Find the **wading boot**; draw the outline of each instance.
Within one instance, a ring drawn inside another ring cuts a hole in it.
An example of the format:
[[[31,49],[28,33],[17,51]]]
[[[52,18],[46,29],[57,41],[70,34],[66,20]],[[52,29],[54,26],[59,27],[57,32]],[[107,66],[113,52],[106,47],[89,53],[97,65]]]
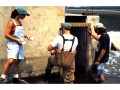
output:
[[[51,75],[51,69],[46,69],[44,77],[45,82],[46,81],[50,81]]]

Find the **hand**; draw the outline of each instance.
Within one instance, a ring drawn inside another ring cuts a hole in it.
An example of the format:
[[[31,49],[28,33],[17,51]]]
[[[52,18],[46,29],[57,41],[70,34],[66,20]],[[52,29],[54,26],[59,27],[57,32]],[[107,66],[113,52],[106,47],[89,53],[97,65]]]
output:
[[[91,35],[92,33],[92,32],[91,28],[88,28],[88,31]]]
[[[55,52],[57,51],[53,50],[51,51],[51,55],[53,55],[57,53]]]
[[[29,40],[31,38],[26,35],[23,37],[26,38]]]
[[[20,39],[16,39],[16,41],[18,44],[22,44],[23,41]]]
[[[96,62],[95,60],[95,64],[98,65],[101,63],[97,61]]]

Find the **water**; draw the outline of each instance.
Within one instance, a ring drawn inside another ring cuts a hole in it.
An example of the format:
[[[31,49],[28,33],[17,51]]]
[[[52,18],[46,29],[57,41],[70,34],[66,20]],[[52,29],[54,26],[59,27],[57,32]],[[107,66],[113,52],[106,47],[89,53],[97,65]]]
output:
[[[106,76],[115,77],[120,77],[120,51],[115,51],[111,50],[109,55],[110,57],[109,56],[109,61],[105,64],[105,68],[104,72]]]
[[[108,61],[105,65],[105,69],[104,72],[106,76],[113,77],[120,77],[120,51],[116,51],[110,50],[109,56],[109,60]],[[110,43],[114,43],[116,40],[119,44],[120,42],[120,31],[115,32],[117,31],[111,31],[109,32],[108,33],[110,37]]]

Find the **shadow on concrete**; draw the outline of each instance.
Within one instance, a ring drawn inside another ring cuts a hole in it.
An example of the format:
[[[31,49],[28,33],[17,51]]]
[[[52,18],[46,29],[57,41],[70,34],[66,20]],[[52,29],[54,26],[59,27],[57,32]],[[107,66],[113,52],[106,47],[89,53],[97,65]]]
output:
[[[42,74],[38,76],[33,76],[22,78],[24,80],[30,84],[62,84],[61,79],[60,81],[60,76],[59,72],[54,72],[56,73],[52,73],[51,76],[49,83],[48,81],[47,83],[44,79],[44,74]]]
[[[20,66],[20,71],[19,74],[21,78],[22,74],[24,76],[31,76],[33,73],[33,67],[31,63],[31,62],[26,60],[26,58],[25,56],[23,61],[21,61]]]
[[[32,76],[24,78],[21,78],[26,81],[30,84],[64,84],[63,81],[63,79],[62,81],[59,73],[60,72],[55,72],[51,74],[51,77],[49,82],[44,81],[43,77],[44,79],[44,74],[37,76]],[[78,73],[75,77],[74,85],[75,84],[90,84],[95,83],[91,80],[93,79],[90,79],[89,75],[86,73],[87,74],[82,73],[80,74],[78,76]]]
[[[60,71],[56,72],[52,72],[51,77],[49,82],[44,81],[44,73],[38,76],[30,76],[25,78],[21,78],[23,79],[29,83],[32,84],[64,84],[63,81],[63,79],[59,72]],[[76,68],[75,72],[76,70],[75,75],[74,85],[75,84],[90,84],[94,83],[93,79],[92,79],[88,73],[88,72],[85,71],[84,67],[80,66],[81,65],[76,65],[77,70]]]

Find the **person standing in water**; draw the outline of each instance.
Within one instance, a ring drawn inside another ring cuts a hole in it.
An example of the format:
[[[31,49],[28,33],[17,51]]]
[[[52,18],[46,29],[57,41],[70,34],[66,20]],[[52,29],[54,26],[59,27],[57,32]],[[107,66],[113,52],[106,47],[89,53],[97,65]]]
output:
[[[91,29],[87,31],[91,34],[92,37],[98,41],[99,41],[98,45],[97,46],[98,48],[95,54],[94,65],[98,66],[97,67],[97,71],[96,69],[97,73],[98,78],[97,76],[98,79],[95,80],[98,82],[104,82],[105,80],[105,78],[103,74],[104,68],[104,64],[108,61],[109,57],[109,53],[110,39],[109,35],[107,34],[106,27],[103,27],[105,26],[101,23],[97,23],[94,28],[96,33],[94,33]],[[97,32],[98,35],[96,35]],[[98,36],[99,35],[101,36]]]

